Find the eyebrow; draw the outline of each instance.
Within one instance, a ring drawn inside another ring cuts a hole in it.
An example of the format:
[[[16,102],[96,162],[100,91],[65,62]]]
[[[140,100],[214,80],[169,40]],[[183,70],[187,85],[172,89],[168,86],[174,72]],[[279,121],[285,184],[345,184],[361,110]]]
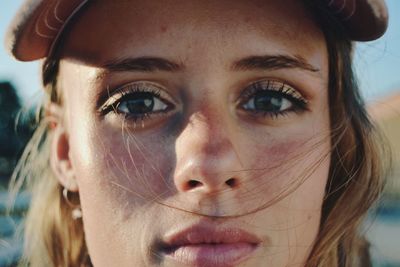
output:
[[[265,55],[261,56],[250,56],[239,60],[233,63],[230,69],[234,71],[269,70],[283,69],[288,68],[296,68],[312,72],[318,72],[319,69],[310,64],[302,57],[297,55],[293,56],[287,55]],[[167,59],[158,57],[140,57],[136,58],[130,58],[118,59],[107,62],[101,66],[108,71],[113,72],[135,71],[142,72],[149,72],[162,71],[175,72],[184,70],[185,66],[181,63],[176,63]]]
[[[317,72],[320,70],[309,63],[305,59],[300,56],[278,55],[270,56],[272,55],[267,55],[263,56],[253,56],[247,57],[236,62],[232,64],[231,70],[236,71],[262,70],[271,70],[289,68],[297,68],[312,72]]]
[[[119,59],[106,62],[102,67],[107,70],[113,72],[133,71],[146,72],[165,71],[174,72],[183,70],[184,66],[181,64],[175,63],[166,59],[157,57],[139,57],[137,58],[131,58]]]

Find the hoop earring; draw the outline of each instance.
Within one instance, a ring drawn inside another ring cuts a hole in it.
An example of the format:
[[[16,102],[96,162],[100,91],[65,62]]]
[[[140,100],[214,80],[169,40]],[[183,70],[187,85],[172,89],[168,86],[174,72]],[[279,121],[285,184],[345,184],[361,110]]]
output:
[[[65,200],[69,207],[70,206],[72,209],[71,217],[75,220],[82,218],[82,213],[81,206],[78,204],[74,204],[69,200],[68,195],[68,189],[64,187],[62,193]]]

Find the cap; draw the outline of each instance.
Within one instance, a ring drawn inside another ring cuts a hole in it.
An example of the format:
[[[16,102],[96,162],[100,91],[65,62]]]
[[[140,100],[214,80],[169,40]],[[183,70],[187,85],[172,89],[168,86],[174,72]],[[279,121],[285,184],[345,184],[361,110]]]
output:
[[[30,61],[44,58],[51,54],[56,43],[70,21],[78,13],[92,0],[25,0],[10,26],[5,40],[7,49],[16,59],[23,61]],[[388,22],[388,12],[384,0],[315,0],[325,5],[342,24],[348,38],[355,41],[367,41],[374,40],[383,35],[386,30]]]

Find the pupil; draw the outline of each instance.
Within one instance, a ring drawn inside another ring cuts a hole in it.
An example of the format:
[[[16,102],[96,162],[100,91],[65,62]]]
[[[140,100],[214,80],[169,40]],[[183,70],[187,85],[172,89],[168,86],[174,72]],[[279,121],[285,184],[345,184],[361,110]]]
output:
[[[257,110],[268,111],[280,111],[282,106],[282,101],[283,101],[282,97],[268,95],[264,93],[263,94],[259,94],[255,96],[254,103],[255,107]]]
[[[127,101],[127,107],[130,113],[142,114],[152,112],[154,107],[154,100],[152,95],[148,93],[138,93],[133,97]]]

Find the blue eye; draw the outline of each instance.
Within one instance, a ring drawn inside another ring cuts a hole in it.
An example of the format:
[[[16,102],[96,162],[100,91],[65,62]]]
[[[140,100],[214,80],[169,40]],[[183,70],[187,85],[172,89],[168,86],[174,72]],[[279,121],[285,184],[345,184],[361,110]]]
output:
[[[244,109],[265,112],[281,112],[289,109],[293,107],[293,103],[282,95],[282,94],[278,92],[272,91],[262,90],[264,91],[259,91],[255,93],[253,97],[250,98],[243,106]]]
[[[136,116],[141,116],[147,114],[164,111],[168,109],[168,105],[156,95],[150,92],[131,92],[120,99],[116,106],[116,112]]]
[[[245,99],[241,103],[241,108],[254,114],[270,115],[274,116],[281,115],[291,112],[295,112],[305,110],[307,107],[307,101],[298,91],[286,84],[278,81],[260,81],[252,84],[247,88],[244,91],[241,96],[241,99]]]
[[[165,99],[170,99],[166,92],[161,93],[162,90],[156,85],[150,82],[137,82],[135,83],[129,84],[117,90],[117,92],[110,97],[100,109],[100,113],[104,115],[111,112],[115,114],[119,114],[128,119],[132,119],[133,121],[140,120],[144,121],[153,115],[166,113],[173,108],[173,104]]]

